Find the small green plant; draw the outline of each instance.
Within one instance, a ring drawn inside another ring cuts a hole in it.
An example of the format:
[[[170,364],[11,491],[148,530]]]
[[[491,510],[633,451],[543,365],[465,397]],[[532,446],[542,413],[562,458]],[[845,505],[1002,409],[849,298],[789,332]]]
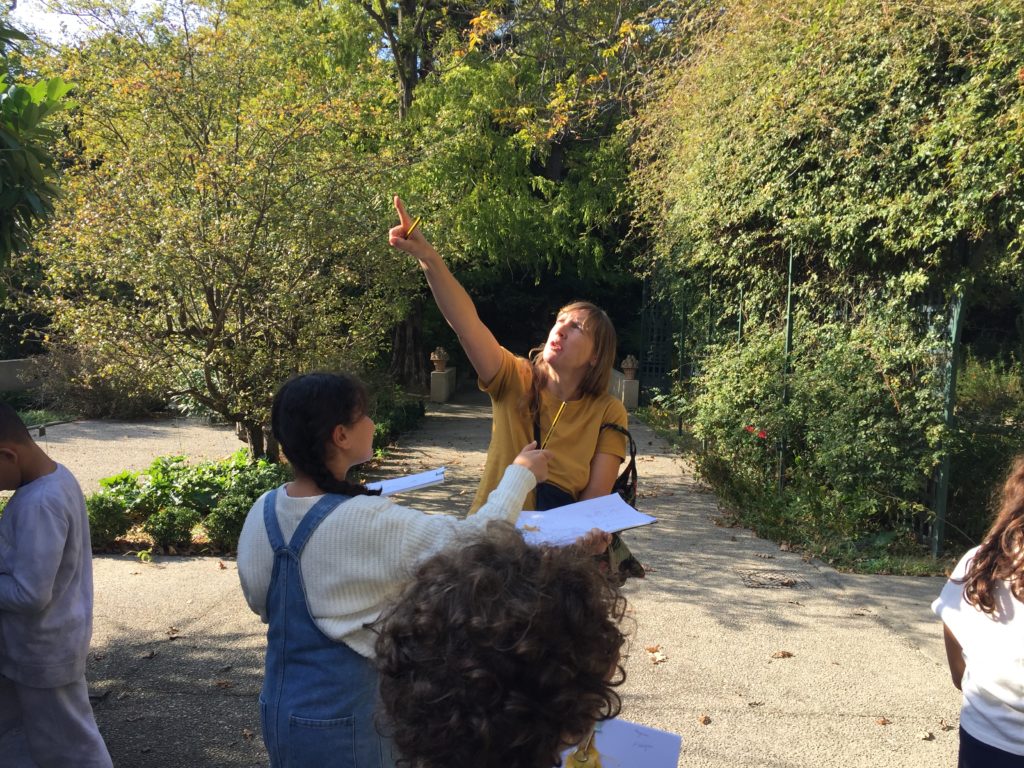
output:
[[[122,499],[109,492],[101,492],[90,496],[86,500],[86,507],[89,520],[90,538],[93,548],[104,548],[110,546],[118,537],[123,536],[129,529],[132,523]]]
[[[152,548],[146,548],[131,553],[142,563],[149,564],[152,560]]]
[[[200,522],[200,515],[195,509],[179,506],[172,506],[164,508],[149,516],[142,525],[143,530],[151,536],[156,544],[165,549],[169,547],[184,549],[191,545],[193,528]]]
[[[213,510],[205,519],[203,523],[212,544],[221,550],[230,550],[235,548],[246,517],[253,504],[264,492],[289,480],[290,473],[286,467],[261,460],[254,463],[237,468],[227,491],[217,502]]]

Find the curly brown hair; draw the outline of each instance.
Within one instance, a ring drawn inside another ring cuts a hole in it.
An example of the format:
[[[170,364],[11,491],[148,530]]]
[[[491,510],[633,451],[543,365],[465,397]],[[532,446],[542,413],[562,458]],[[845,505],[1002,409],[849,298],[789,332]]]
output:
[[[964,593],[966,600],[986,613],[994,615],[997,609],[995,590],[997,583],[1008,580],[1012,595],[1019,601],[1024,601],[1024,454],[1016,458],[1001,492],[999,510],[992,525],[971,562],[964,580]]]
[[[586,736],[595,722],[616,716],[622,704],[614,688],[625,679],[619,656],[626,637],[619,628],[627,603],[588,555],[572,548],[530,547],[509,523],[491,523],[482,537],[425,560],[396,605],[380,619],[376,648],[385,716],[381,723],[403,756],[398,765],[414,768],[537,768],[558,764],[560,750]]]

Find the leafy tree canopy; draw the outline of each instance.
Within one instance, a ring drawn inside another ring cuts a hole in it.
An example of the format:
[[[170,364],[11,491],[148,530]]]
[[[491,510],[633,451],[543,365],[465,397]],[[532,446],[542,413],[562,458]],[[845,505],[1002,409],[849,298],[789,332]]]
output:
[[[160,5],[140,20],[107,8],[110,32],[65,55],[69,74],[82,83],[81,106],[67,127],[81,161],[69,175],[69,196],[44,246],[57,334],[77,347],[92,350],[107,376],[144,380],[189,407],[201,407],[243,425],[255,456],[266,450],[262,433],[272,392],[291,373],[318,367],[362,367],[377,356],[386,329],[401,315],[404,294],[415,277],[383,241],[389,201],[370,192],[391,187],[387,142],[377,119],[387,100],[379,64],[355,54],[369,39],[361,17],[339,11],[214,2]]]
[[[885,273],[900,275],[906,289],[946,288],[972,274],[1019,281],[1022,267],[1020,227],[1024,211],[1024,6],[1013,0],[939,0],[932,3],[792,0],[782,6],[763,0],[739,0],[715,15],[680,71],[666,73],[637,126],[645,136],[638,149],[635,185],[644,216],[659,247],[656,262],[665,266],[706,268],[734,280],[762,267],[778,271],[783,255],[794,249],[807,269],[821,277]]]
[[[41,79],[33,83],[19,83],[12,53],[15,46],[28,41],[28,36],[9,25],[0,14],[0,267],[5,266],[11,255],[26,250],[33,231],[52,214],[57,193],[55,164],[50,148],[55,138],[51,116],[65,105],[65,97],[72,86],[59,78]]]

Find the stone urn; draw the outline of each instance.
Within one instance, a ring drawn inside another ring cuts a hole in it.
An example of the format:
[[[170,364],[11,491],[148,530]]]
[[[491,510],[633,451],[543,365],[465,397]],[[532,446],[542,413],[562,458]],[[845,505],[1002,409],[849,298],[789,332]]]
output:
[[[440,372],[445,372],[449,358],[449,355],[443,347],[439,346],[430,354],[430,360],[432,361],[435,371]]]
[[[639,366],[638,360],[633,355],[627,355],[627,357],[621,361],[620,366],[626,380],[635,380]]]

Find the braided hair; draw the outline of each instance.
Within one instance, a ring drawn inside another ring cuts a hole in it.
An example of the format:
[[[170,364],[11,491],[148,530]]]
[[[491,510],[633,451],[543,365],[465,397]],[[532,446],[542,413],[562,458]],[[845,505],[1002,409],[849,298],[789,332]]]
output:
[[[273,399],[271,415],[272,431],[293,469],[311,478],[320,489],[326,492],[351,496],[358,495],[378,495],[380,490],[370,491],[366,486],[335,477],[326,464],[327,448],[336,425],[350,426],[368,413],[369,397],[364,384],[352,375],[321,372],[302,375],[292,378],[281,387]]]

